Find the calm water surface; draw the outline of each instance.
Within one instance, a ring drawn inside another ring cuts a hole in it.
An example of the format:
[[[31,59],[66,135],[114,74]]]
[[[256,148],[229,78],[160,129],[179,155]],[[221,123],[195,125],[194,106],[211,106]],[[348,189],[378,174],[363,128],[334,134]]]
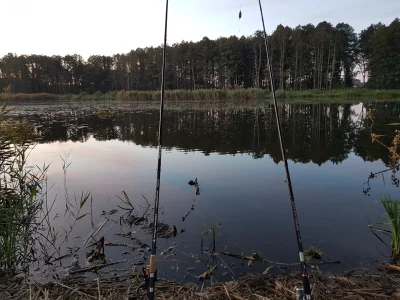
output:
[[[171,246],[177,246],[170,257],[159,256],[159,276],[180,280],[196,280],[191,274],[198,275],[207,270],[205,256],[201,254],[201,239],[205,249],[212,243],[211,235],[200,235],[211,228],[212,223],[218,224],[215,250],[248,255],[256,251],[269,260],[291,263],[298,261],[297,246],[283,164],[281,158],[272,106],[268,104],[242,109],[226,108],[224,103],[193,109],[189,102],[184,107],[171,104],[165,114],[165,147],[163,152],[160,203],[161,207],[160,221],[176,226],[178,233],[175,238],[158,240],[159,253]],[[378,198],[389,191],[395,199],[399,190],[391,184],[390,174],[385,175],[385,182],[380,178],[373,180],[369,197],[362,192],[369,173],[382,170],[388,162],[388,154],[381,146],[371,143],[366,116],[366,109],[374,108],[378,118],[373,129],[378,133],[393,133],[384,124],[399,120],[400,103],[371,102],[351,105],[288,103],[280,110],[304,246],[316,245],[333,259],[342,261],[342,265],[331,265],[324,268],[330,271],[341,271],[367,264],[374,260],[383,260],[391,252],[369,232],[367,225],[384,212]],[[153,204],[156,184],[158,112],[152,108],[111,102],[100,104],[20,104],[15,107],[14,118],[28,121],[34,125],[38,144],[30,156],[30,162],[37,164],[50,164],[48,175],[49,199],[57,198],[52,212],[61,214],[52,222],[61,228],[68,228],[72,218],[63,218],[65,205],[64,175],[60,156],[70,153],[68,161],[72,163],[67,171],[67,185],[69,197],[90,191],[93,198],[93,220],[96,225],[106,216],[112,219],[104,227],[97,237],[105,235],[106,241],[133,244],[131,240],[115,234],[132,231],[132,235],[151,246],[151,238],[139,229],[120,222],[120,216],[125,212],[116,205],[122,205],[117,196],[125,190],[135,207],[135,213],[142,215],[146,204],[142,194]],[[263,271],[267,266],[258,263],[248,267],[246,262],[223,256],[224,263],[218,258],[218,280],[227,280],[246,271]],[[118,266],[127,268],[147,258],[149,253],[115,246],[106,248],[106,257],[112,261],[127,259],[128,263]],[[82,246],[82,240],[91,230],[90,216],[78,221],[68,242],[68,246]],[[200,185],[200,195],[196,196],[194,187],[188,185],[188,181],[197,178]],[[113,113],[103,115],[96,113],[101,109],[110,109]],[[117,213],[107,216],[112,209],[118,209]],[[79,261],[85,263],[84,250]],[[86,206],[83,212],[90,212],[90,207]]]

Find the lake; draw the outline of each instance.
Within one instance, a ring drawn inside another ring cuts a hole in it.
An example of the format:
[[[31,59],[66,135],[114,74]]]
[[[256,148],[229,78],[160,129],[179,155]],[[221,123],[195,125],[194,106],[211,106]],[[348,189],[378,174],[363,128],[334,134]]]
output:
[[[254,263],[250,267],[246,261],[220,255],[212,263],[202,251],[212,249],[213,239],[209,229],[216,228],[215,250],[250,256],[255,251],[265,258],[277,262],[298,263],[295,233],[283,162],[281,158],[273,107],[270,103],[238,104],[221,102],[193,103],[189,102],[173,103],[168,102],[165,114],[160,200],[160,221],[178,229],[175,237],[158,239],[158,261],[159,277],[195,281],[197,276],[207,270],[207,264],[218,264],[216,279],[228,280],[245,272],[262,272],[268,265]],[[93,212],[78,221],[65,245],[79,248],[94,226],[106,218],[110,219],[96,237],[105,236],[106,241],[117,245],[105,247],[106,258],[114,262],[125,258],[127,262],[114,267],[129,270],[135,263],[139,269],[149,256],[148,248],[140,243],[151,246],[151,236],[142,230],[152,221],[152,212],[143,196],[153,205],[156,185],[158,118],[157,103],[125,103],[111,101],[107,102],[35,103],[18,103],[13,106],[12,118],[31,123],[37,144],[29,157],[30,164],[50,164],[48,172],[48,199],[56,199],[51,213],[53,226],[67,230],[75,218],[65,213],[65,198],[74,203],[74,195],[79,198],[82,193],[91,192],[92,206],[88,201],[80,214]],[[384,124],[399,121],[400,102],[370,102],[343,104],[322,102],[311,104],[293,101],[280,106],[279,112],[282,117],[282,124],[303,242],[305,248],[315,245],[325,253],[328,260],[341,260],[341,265],[322,266],[325,271],[338,272],[366,265],[375,260],[387,260],[391,251],[372,234],[367,226],[370,222],[374,223],[384,210],[378,199],[386,192],[397,198],[400,192],[391,182],[389,173],[370,181],[369,196],[363,193],[369,174],[385,169],[389,161],[388,152],[379,144],[371,142],[367,110],[375,109],[374,131],[379,134],[388,134],[382,140],[388,144],[395,128]],[[131,227],[123,221],[126,206],[117,196],[124,198],[122,191],[126,192],[134,207],[133,216],[147,216],[149,220]],[[196,195],[196,189],[187,182],[196,178],[199,184],[200,195]],[[79,250],[79,262],[83,267],[87,248]],[[62,165],[67,155],[69,164],[65,179]],[[117,243],[135,246],[133,250]],[[63,261],[64,266],[71,262],[69,258]],[[67,249],[62,249],[61,254],[68,253]],[[160,253],[170,247],[172,251]],[[274,272],[285,271],[275,268]]]

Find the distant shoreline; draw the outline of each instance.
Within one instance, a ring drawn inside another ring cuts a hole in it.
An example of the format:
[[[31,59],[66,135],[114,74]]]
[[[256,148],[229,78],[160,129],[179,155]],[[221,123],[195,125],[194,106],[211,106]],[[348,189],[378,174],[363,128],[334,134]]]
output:
[[[46,101],[95,100],[143,101],[160,101],[161,91],[113,91],[106,93],[97,92],[93,94],[84,93],[76,94],[57,94],[39,93],[35,94],[11,93],[0,93],[0,100],[5,101],[36,101]],[[376,90],[360,88],[353,88],[351,89],[341,89],[325,91],[321,90],[289,91],[284,91],[280,90],[276,92],[278,98],[283,99],[311,99],[315,100],[334,99],[339,99],[348,100],[348,99],[379,100],[400,99],[400,90]],[[235,89],[231,90],[215,89],[183,90],[166,90],[166,101],[185,101],[232,100],[246,101],[255,100],[266,100],[271,99],[271,94],[268,90],[262,89],[251,88],[249,89]]]

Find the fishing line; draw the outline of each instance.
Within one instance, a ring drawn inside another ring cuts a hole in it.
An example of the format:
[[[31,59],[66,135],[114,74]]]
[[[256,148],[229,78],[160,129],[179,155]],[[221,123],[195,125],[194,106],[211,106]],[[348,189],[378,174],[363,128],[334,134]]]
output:
[[[270,77],[271,87],[275,110],[275,115],[276,119],[279,138],[282,157],[285,167],[287,180],[286,181],[288,186],[293,216],[297,239],[298,249],[299,256],[302,273],[303,287],[303,291],[300,295],[300,299],[311,300],[311,293],[309,279],[306,266],[299,224],[295,203],[290,174],[286,154],[286,150],[284,144],[281,126],[279,116],[276,97],[275,88],[270,57],[266,31],[262,8],[261,0],[258,0],[263,28],[264,41],[266,50],[267,60],[267,64]]]
[[[148,284],[148,300],[154,300],[155,296],[154,290],[157,277],[156,261],[157,241],[157,228],[159,208],[160,183],[161,171],[162,152],[163,136],[163,113],[164,109],[165,89],[166,65],[167,36],[168,3],[168,0],[166,0],[165,25],[164,34],[163,55],[162,76],[161,91],[160,114],[159,124],[158,147],[158,155],[157,178],[156,191],[154,208],[153,231],[151,254],[150,258],[150,262],[149,266],[145,270],[145,277]]]

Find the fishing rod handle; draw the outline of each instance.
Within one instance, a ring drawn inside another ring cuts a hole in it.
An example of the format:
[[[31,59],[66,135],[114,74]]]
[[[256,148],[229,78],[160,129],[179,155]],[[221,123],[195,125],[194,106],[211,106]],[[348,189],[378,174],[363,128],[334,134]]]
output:
[[[155,255],[151,255],[150,258],[149,273],[155,273],[156,271],[156,257]]]
[[[304,295],[302,299],[307,300],[311,300],[311,291],[310,286],[309,279],[308,275],[303,274],[302,277],[304,291]]]
[[[300,288],[298,288],[296,289],[297,295],[298,300],[311,300],[311,290],[310,286],[309,277],[306,272],[306,268],[304,256],[303,252],[300,252],[300,257],[302,272],[302,278],[303,286]]]
[[[151,277],[150,275],[149,280],[148,297],[149,300],[153,300],[155,299],[155,295],[154,290],[155,282],[154,277]]]
[[[155,282],[157,281],[157,276],[156,261],[156,257],[155,255],[151,255],[150,258],[150,263],[148,267],[145,275],[148,282],[148,299],[151,300],[155,299],[155,294],[154,290],[155,286]]]

